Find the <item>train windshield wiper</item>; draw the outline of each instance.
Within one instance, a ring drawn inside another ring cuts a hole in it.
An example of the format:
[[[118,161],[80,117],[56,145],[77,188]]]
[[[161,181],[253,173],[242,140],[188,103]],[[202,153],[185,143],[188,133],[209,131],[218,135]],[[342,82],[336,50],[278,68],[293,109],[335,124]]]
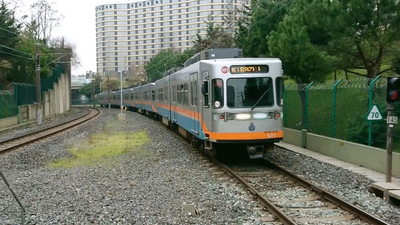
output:
[[[252,107],[250,111],[251,113],[252,111],[257,105],[266,94],[270,89],[270,86],[257,101]]]

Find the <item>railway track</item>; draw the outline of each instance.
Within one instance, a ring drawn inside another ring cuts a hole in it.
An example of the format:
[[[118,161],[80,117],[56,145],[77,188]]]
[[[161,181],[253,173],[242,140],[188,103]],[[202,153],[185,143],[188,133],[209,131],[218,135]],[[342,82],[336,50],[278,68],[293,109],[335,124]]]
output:
[[[0,142],[0,154],[32,143],[48,137],[72,128],[89,121],[95,118],[101,114],[101,110],[94,108],[87,108],[87,113],[82,116],[66,122],[50,127],[37,131],[25,134],[9,139]]]
[[[303,224],[346,224],[359,225],[363,224],[384,225],[389,225],[387,223],[349,203],[348,203],[325,190],[312,184],[311,183],[280,167],[264,160],[254,161],[247,164],[242,163],[240,164],[232,163],[228,165],[222,163],[214,158],[210,159],[229,176],[245,186],[256,199],[275,216],[267,221],[270,222],[279,222],[286,225]]]
[[[254,197],[256,201],[257,199],[274,217],[265,217],[261,220],[273,224],[296,225],[302,224],[313,225],[319,224],[364,225],[368,224],[377,225],[391,225],[384,221],[343,200],[335,195],[288,171],[270,162],[263,160],[252,160],[246,167],[240,164],[226,165],[220,162],[216,158],[208,156],[205,162],[215,174],[224,180],[228,176],[245,186]],[[205,149],[197,149],[196,154],[199,156],[205,156]],[[182,138],[182,136],[168,129],[172,133]],[[291,195],[295,189],[296,196]],[[224,171],[218,172],[219,168]],[[211,159],[212,163],[208,163]]]

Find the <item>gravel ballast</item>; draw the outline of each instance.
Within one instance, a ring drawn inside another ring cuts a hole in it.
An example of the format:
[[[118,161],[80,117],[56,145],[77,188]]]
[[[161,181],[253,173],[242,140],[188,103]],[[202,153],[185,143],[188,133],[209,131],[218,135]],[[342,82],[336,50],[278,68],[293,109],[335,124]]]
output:
[[[348,202],[357,206],[361,209],[371,214],[376,216],[387,223],[395,225],[400,224],[400,208],[389,204],[368,191],[368,187],[372,185],[374,181],[366,177],[321,161],[312,158],[295,152],[278,147],[270,152],[268,159],[269,160],[284,168],[289,170],[298,175],[310,181],[317,186],[322,188],[338,196]]]
[[[108,114],[109,110],[103,110],[103,114],[91,123],[26,147],[1,155],[0,160],[1,169],[26,208],[26,224],[268,224],[260,221],[261,213],[259,204],[251,200],[251,195],[238,185],[219,180],[205,164],[204,159],[196,154],[187,142],[177,135],[172,133],[160,123],[137,113],[126,112],[126,121],[118,121],[117,114],[121,111],[111,109],[112,116]],[[117,131],[133,132],[146,130],[151,141],[140,147],[140,152],[134,151],[113,157],[93,165],[68,168],[53,168],[48,163],[65,157],[71,157],[71,153],[66,149],[75,143],[87,139],[91,134],[103,132],[106,123],[111,120],[113,124],[107,129],[110,134]],[[0,224],[20,224],[20,212],[17,204],[2,180],[0,186],[0,212]],[[196,205],[197,215],[181,214],[183,203]],[[6,131],[10,135],[21,130]],[[26,133],[30,129],[24,129]]]
[[[217,179],[201,157],[194,152],[190,144],[177,135],[172,133],[160,123],[138,113],[126,112],[126,121],[117,121],[117,115],[121,110],[103,108],[103,114],[95,120],[81,127],[0,156],[0,168],[27,209],[26,218],[27,224],[272,224],[280,223],[264,223],[259,219],[264,213],[258,209],[262,206],[251,200],[252,196],[238,184]],[[362,176],[287,150],[278,149],[271,151],[270,160],[299,174],[342,197],[346,200],[373,214],[378,215],[391,224],[397,224],[400,219],[400,210],[369,193],[366,188],[373,182]],[[140,151],[133,151],[109,158],[93,165],[68,168],[53,168],[49,163],[72,155],[67,149],[82,140],[88,140],[92,134],[104,132],[106,128],[110,134],[120,131],[131,133],[146,130],[151,141],[140,147]],[[2,180],[0,182],[0,224],[20,224],[19,207]],[[195,205],[198,213],[194,215],[180,214],[183,203]],[[11,130],[1,133],[2,137],[23,133],[35,128]],[[77,116],[78,112],[57,118],[65,120]],[[112,125],[106,126],[110,120]]]

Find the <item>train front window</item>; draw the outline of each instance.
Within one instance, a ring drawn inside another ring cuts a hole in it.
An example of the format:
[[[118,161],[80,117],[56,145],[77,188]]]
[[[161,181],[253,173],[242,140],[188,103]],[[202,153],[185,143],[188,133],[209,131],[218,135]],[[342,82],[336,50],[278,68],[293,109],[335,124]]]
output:
[[[227,106],[230,108],[238,108],[253,107],[257,102],[256,106],[259,107],[274,106],[273,86],[273,82],[271,77],[258,77],[256,78],[234,78],[228,79],[227,84]],[[257,103],[259,99],[260,101]]]

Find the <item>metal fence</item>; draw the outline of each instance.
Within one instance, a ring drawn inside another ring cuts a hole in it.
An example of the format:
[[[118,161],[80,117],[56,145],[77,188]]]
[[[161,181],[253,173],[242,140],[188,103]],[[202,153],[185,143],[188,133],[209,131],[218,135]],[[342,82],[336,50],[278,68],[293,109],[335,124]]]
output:
[[[0,119],[3,118],[15,116],[18,114],[18,109],[14,96],[7,91],[0,91]]]
[[[23,105],[33,104],[37,101],[36,94],[36,85],[32,84],[22,83],[11,83],[6,90],[0,90],[0,118],[3,118],[15,116],[18,114],[18,106]],[[64,69],[60,63],[52,72],[52,76],[41,78],[41,97],[43,100],[43,93],[50,90],[54,88],[54,84],[58,83],[58,80],[61,76],[61,74],[65,73]]]
[[[329,82],[322,84],[314,84],[286,85],[284,92],[284,126],[288,128],[300,130],[305,128],[311,133],[381,148],[386,149],[387,127],[385,119],[387,115],[386,104],[386,79],[379,76],[373,80],[364,79],[348,80],[350,81],[341,80]],[[384,120],[379,121],[367,121],[366,116],[375,103],[381,111]],[[393,147],[395,151],[400,152],[400,124],[394,126]],[[396,102],[394,114],[400,116],[400,104]]]

